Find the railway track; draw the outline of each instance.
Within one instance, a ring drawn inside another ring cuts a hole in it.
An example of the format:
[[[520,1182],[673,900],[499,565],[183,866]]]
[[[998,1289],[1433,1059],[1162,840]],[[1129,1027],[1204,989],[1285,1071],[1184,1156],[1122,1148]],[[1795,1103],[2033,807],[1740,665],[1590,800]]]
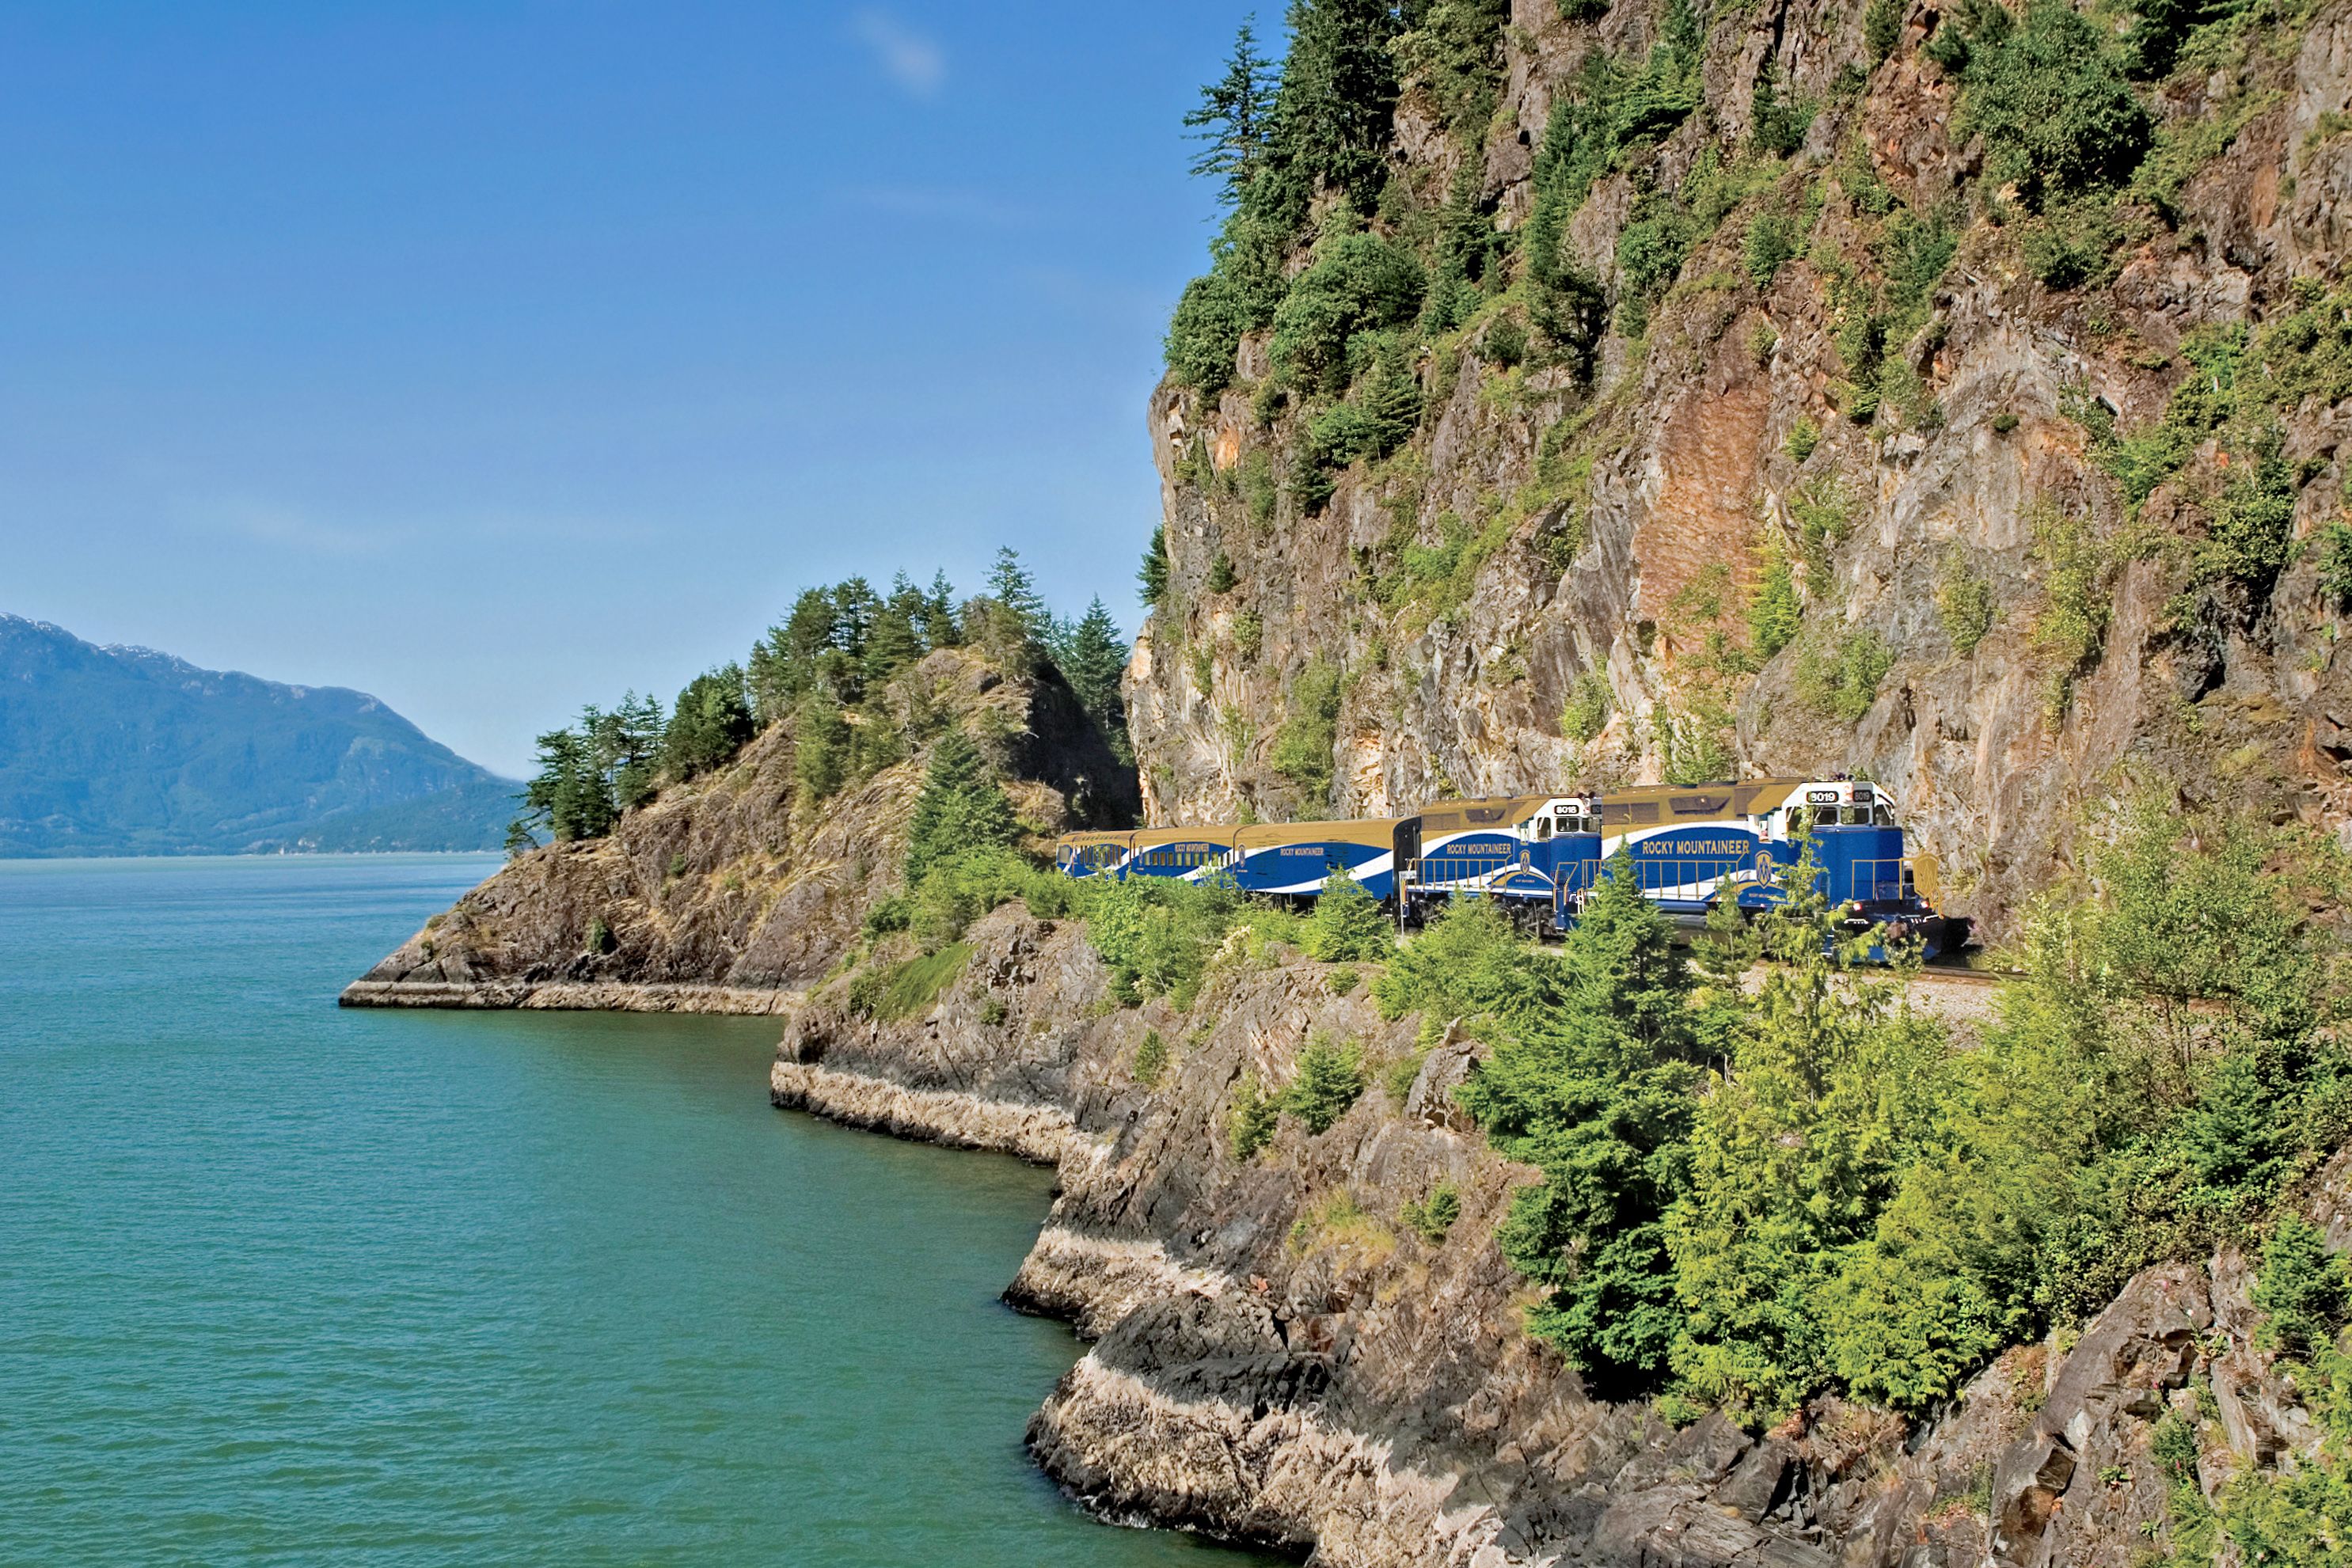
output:
[[[1927,980],[1992,988],[2023,978],[2022,971],[1977,969],[1958,966],[1931,963],[1922,966],[1918,977]]]

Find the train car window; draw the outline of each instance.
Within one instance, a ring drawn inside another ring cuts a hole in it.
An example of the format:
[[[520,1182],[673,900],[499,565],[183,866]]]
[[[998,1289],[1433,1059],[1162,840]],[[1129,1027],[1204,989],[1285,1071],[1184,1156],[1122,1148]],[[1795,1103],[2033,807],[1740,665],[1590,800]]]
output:
[[[1792,807],[1788,810],[1786,834],[1792,838],[1806,831],[1810,824],[1810,812],[1805,807]]]
[[[1843,821],[1845,826],[1869,826],[1871,810],[1867,807],[1848,806],[1843,809]]]
[[[1882,804],[1873,807],[1872,819],[1874,825],[1885,827],[1892,827],[1895,825],[1891,810]]]
[[[1535,837],[1539,841],[1547,841],[1552,836],[1552,821],[1548,818],[1538,818],[1535,824]]]

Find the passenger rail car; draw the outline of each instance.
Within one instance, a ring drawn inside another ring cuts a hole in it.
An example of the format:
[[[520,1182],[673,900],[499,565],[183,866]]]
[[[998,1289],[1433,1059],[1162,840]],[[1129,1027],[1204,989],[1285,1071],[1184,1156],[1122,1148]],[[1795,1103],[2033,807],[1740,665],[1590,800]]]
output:
[[[1693,922],[1702,921],[1711,905],[1728,896],[1751,912],[1769,907],[1786,896],[1779,882],[1780,868],[1797,863],[1809,836],[1819,888],[1832,904],[1848,906],[1847,926],[1857,933],[1878,926],[1893,940],[1917,937],[1929,959],[1966,940],[1967,923],[1941,917],[1934,906],[1938,879],[1933,855],[1911,855],[1885,791],[1864,780],[1757,779],[1700,786],[1651,786],[1612,790],[1603,799],[1600,855],[1604,867],[1621,848],[1627,851],[1643,894],[1664,911]],[[1554,923],[1568,928],[1591,888],[1562,887]]]
[[[1600,857],[1600,807],[1586,796],[1523,796],[1443,802],[1399,821],[1394,833],[1402,894],[1400,918],[1409,923],[1420,919],[1431,904],[1459,895],[1492,896],[1503,901],[1520,915],[1531,918],[1558,906],[1562,889],[1589,887]]]
[[[1523,924],[1556,933],[1570,929],[1619,850],[1627,852],[1642,894],[1671,915],[1696,925],[1724,898],[1758,912],[1781,900],[1780,868],[1797,863],[1809,839],[1819,886],[1857,934],[1878,928],[1888,940],[1917,939],[1929,958],[1963,944],[1969,922],[1938,915],[1934,857],[1910,854],[1885,793],[1865,780],[1777,779],[1687,786],[1646,786],[1589,793],[1442,801],[1403,818],[1067,834],[1057,845],[1056,866],[1066,875],[1225,880],[1244,893],[1305,902],[1320,895],[1333,872],[1343,869],[1409,925],[1423,919],[1434,905],[1459,895],[1496,898]]]

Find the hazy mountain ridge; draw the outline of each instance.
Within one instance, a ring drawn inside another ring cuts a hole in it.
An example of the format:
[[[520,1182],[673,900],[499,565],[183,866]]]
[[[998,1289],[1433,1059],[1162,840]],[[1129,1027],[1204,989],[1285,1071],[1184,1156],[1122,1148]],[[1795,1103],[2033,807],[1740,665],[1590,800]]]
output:
[[[517,787],[436,743],[376,697],[347,688],[286,685],[236,672],[209,671],[152,648],[94,645],[55,625],[0,612],[0,856],[88,855],[487,849],[500,843]]]

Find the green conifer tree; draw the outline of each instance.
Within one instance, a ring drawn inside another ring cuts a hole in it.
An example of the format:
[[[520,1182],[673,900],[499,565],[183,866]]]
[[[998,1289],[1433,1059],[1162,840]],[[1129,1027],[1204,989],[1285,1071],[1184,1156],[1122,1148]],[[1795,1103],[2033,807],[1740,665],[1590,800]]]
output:
[[[751,738],[755,727],[744,694],[745,675],[739,666],[730,664],[696,677],[681,691],[662,737],[662,768],[674,778],[686,779],[724,765]]]
[[[1393,925],[1382,905],[1344,867],[1333,866],[1304,930],[1301,946],[1308,957],[1324,962],[1375,961],[1388,957],[1395,949]]]
[[[541,818],[557,841],[571,841],[604,836],[618,814],[606,778],[596,766],[591,743],[583,730],[564,728],[538,737],[539,768],[526,789],[526,808]],[[599,716],[592,706],[583,718],[583,727],[593,726]]]
[[[1777,533],[1767,533],[1763,552],[1763,565],[1748,607],[1748,619],[1751,642],[1758,658],[1769,659],[1796,638],[1802,619],[1790,558]]]
[[[1020,829],[1010,804],[970,737],[959,726],[950,727],[935,744],[910,821],[906,878],[908,887],[917,886],[934,865],[964,851],[1013,845],[1019,839]]]
[[[1734,1042],[1728,1069],[1704,1099],[1690,1136],[1687,1185],[1666,1217],[1665,1233],[1685,1324],[1671,1354],[1675,1372],[1696,1396],[1739,1407],[1763,1422],[1782,1416],[1829,1381],[1835,1359],[1831,1313],[1841,1261],[1869,1235],[1915,1129],[1905,1124],[1906,1098],[1933,1082],[1933,1071],[1906,1055],[1927,1041],[1919,1030],[1890,1026],[1891,985],[1853,975],[1856,943],[1839,928],[1838,911],[1817,887],[1811,850],[1780,879],[1780,901],[1759,924],[1763,948],[1774,961]]]
[[[1255,176],[1265,152],[1277,78],[1273,64],[1258,52],[1252,17],[1241,23],[1224,76],[1202,89],[1201,104],[1183,117],[1183,123],[1204,146],[1191,166],[1192,175],[1217,178],[1225,204],[1236,204]]]
[[[963,638],[956,610],[953,586],[942,570],[938,570],[925,594],[922,620],[924,638],[929,646],[935,648],[959,646]]]
[[[804,695],[798,713],[793,738],[795,775],[805,797],[811,801],[823,800],[836,792],[846,779],[851,745],[850,730],[835,698],[821,687]]]
[[[1559,982],[1526,1009],[1462,1092],[1462,1100],[1504,1154],[1539,1166],[1546,1179],[1518,1191],[1496,1239],[1515,1267],[1549,1291],[1529,1317],[1529,1328],[1561,1349],[1599,1394],[1614,1398],[1655,1391],[1682,1324],[1662,1218],[1678,1192],[1681,1153],[1693,1120],[1689,975],[1664,916],[1641,894],[1630,858],[1621,852],[1591,894],[1562,949]]]
[[[1142,598],[1146,604],[1156,608],[1163,604],[1168,591],[1169,560],[1166,549],[1164,527],[1156,526],[1138,574]]]
[[[1085,615],[1057,644],[1056,662],[1084,710],[1108,735],[1123,736],[1126,725],[1120,685],[1129,651],[1099,596],[1092,600]]]
[[[1310,182],[1351,193],[1361,210],[1372,208],[1384,171],[1382,156],[1398,93],[1397,66],[1389,47],[1399,27],[1397,14],[1385,0],[1293,0],[1287,16],[1292,37],[1275,102],[1274,154]]]
[[[923,596],[901,572],[898,577],[890,595],[878,605],[863,654],[861,674],[864,685],[869,689],[879,687],[900,670],[920,659],[926,651],[920,629],[926,608]]]
[[[1353,1043],[1341,1044],[1318,1032],[1300,1053],[1297,1074],[1280,1097],[1282,1109],[1298,1117],[1311,1135],[1319,1135],[1338,1122],[1360,1095],[1366,1085],[1360,1046]]]
[[[989,575],[988,596],[1010,614],[1026,634],[1042,640],[1051,622],[1043,598],[1037,591],[1031,573],[1012,547],[1000,547]]]

